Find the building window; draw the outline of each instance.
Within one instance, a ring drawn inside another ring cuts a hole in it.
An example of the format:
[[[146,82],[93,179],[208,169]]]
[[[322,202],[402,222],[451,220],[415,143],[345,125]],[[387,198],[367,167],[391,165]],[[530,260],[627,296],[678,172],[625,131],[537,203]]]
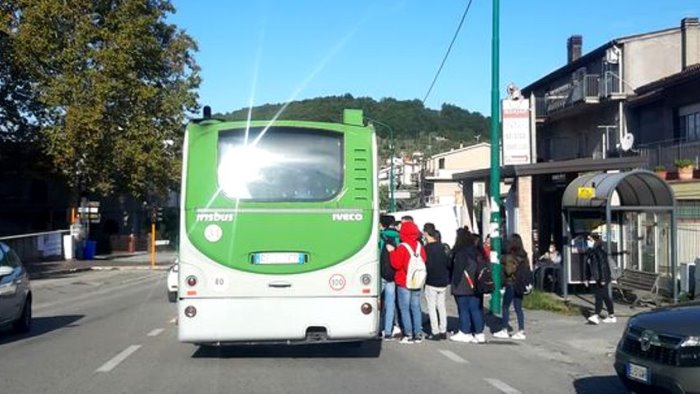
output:
[[[680,134],[681,138],[687,141],[695,141],[700,140],[700,105],[694,105],[685,107],[679,109],[679,118]]]
[[[440,158],[438,161],[438,165],[439,169],[445,169],[445,160],[444,158]]]

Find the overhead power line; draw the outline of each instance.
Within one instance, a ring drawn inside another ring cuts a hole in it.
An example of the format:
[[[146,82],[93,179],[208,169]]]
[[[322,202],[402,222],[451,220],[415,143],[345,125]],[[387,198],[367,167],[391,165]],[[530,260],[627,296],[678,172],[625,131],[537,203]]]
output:
[[[472,4],[473,0],[469,0],[458,26],[455,32],[447,50],[432,82],[422,101],[424,105],[431,92],[444,66],[459,33],[461,29]]]

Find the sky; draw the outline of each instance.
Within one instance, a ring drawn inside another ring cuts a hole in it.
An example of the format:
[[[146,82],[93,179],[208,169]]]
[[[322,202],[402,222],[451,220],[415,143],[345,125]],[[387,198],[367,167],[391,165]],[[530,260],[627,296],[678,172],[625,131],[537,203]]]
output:
[[[228,112],[249,106],[349,93],[356,97],[411,99],[423,99],[435,75],[469,0],[197,0],[172,0],[178,11],[168,18],[193,37],[200,47],[195,57],[201,68],[200,105],[211,105],[213,112]],[[500,33],[500,84],[502,97],[509,82],[524,87],[566,63],[566,39],[575,33],[583,36],[583,54],[617,37],[679,26],[682,18],[688,16],[700,17],[700,0],[501,0]],[[437,110],[445,102],[485,114],[490,114],[492,0],[474,0],[442,73],[424,105]]]

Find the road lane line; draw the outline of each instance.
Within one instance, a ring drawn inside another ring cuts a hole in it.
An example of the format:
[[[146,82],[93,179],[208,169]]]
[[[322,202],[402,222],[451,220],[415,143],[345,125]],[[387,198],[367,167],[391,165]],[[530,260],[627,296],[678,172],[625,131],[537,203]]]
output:
[[[141,345],[131,345],[123,351],[101,366],[94,372],[109,372],[117,366],[127,358],[141,347]]]
[[[518,390],[510,386],[504,382],[498,379],[495,379],[485,378],[486,381],[494,387],[500,391],[506,394],[520,394],[522,393]]]
[[[465,364],[469,362],[450,350],[441,349],[439,352],[449,359],[455,362]]]
[[[153,337],[157,336],[163,332],[164,330],[165,329],[157,328],[159,329],[155,329],[148,333],[147,336]]]

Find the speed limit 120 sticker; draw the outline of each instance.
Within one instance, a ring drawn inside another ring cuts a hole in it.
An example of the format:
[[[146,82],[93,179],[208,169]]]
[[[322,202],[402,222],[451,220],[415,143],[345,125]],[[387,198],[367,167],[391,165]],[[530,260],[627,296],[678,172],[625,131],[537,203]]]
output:
[[[330,277],[329,282],[330,287],[334,290],[338,291],[343,289],[344,288],[346,284],[346,280],[343,275],[339,274],[335,274]]]

